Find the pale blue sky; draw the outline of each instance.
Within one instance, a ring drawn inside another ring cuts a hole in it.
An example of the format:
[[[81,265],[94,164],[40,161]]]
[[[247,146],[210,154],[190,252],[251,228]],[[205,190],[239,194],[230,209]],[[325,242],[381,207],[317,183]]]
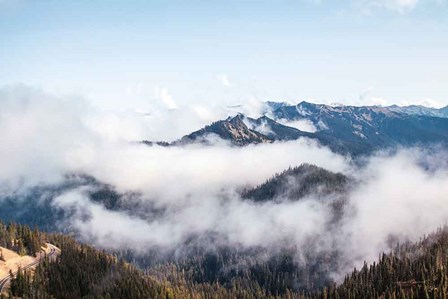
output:
[[[160,87],[179,105],[209,101],[233,104],[252,98],[263,100],[289,100],[316,99],[327,102],[368,103],[375,102],[418,103],[429,99],[443,105],[448,104],[448,4],[442,0],[350,0],[232,1],[52,1],[0,0],[0,85],[22,83],[38,86],[51,91],[81,94],[109,105],[127,105],[135,99],[152,99],[160,95]]]

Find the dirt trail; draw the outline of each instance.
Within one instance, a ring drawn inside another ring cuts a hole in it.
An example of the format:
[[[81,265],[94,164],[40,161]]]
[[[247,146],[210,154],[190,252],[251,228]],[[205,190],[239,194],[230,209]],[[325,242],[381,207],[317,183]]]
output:
[[[8,275],[11,269],[14,273],[19,267],[23,267],[33,262],[37,258],[30,256],[21,256],[16,253],[15,252],[2,247],[0,247],[0,251],[2,251],[5,261],[1,260],[0,261],[0,278],[4,277]]]

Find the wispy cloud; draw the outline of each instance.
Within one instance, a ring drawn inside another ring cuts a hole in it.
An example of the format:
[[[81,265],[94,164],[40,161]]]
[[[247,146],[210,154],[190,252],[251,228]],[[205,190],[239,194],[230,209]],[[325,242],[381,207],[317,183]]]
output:
[[[172,95],[167,92],[169,91],[165,88],[163,88],[157,87],[155,90],[155,95],[157,99],[161,100],[167,109],[172,110],[179,108],[173,99]]]
[[[219,74],[216,76],[220,83],[225,86],[227,87],[231,87],[233,85],[230,81],[227,75],[225,74]]]
[[[437,4],[441,4],[446,3],[446,0],[352,0],[350,1],[341,1],[341,3],[346,2],[351,2],[354,7],[363,14],[369,15],[373,14],[378,11],[389,11],[401,14],[409,13],[419,6],[424,5]],[[330,1],[320,0],[310,0],[308,1],[320,5]]]
[[[381,10],[385,10],[395,12],[401,14],[409,13],[419,6],[425,5],[436,4],[442,4],[446,2],[446,0],[354,0],[355,6],[360,9],[362,13],[367,14],[372,14],[376,11]]]
[[[364,13],[371,13],[376,10],[380,9],[384,9],[394,11],[400,13],[405,13],[410,11],[414,9],[418,4],[419,0],[361,0],[360,3],[361,8]]]

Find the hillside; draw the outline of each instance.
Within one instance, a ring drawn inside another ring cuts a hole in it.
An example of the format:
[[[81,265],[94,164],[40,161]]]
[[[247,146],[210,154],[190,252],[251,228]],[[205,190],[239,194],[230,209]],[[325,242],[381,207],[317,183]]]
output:
[[[56,245],[61,249],[61,253],[56,259],[51,261],[47,259],[40,263],[32,273],[28,270],[24,271],[20,270],[11,283],[10,289],[6,295],[2,294],[2,298],[10,298],[14,297],[27,298],[147,298],[161,299],[174,298],[205,298],[216,291],[221,291],[219,286],[207,286],[187,287],[184,281],[179,281],[179,285],[174,287],[165,281],[160,281],[155,278],[146,275],[135,267],[120,260],[114,256],[105,252],[77,242],[71,237],[64,235],[43,233],[36,230],[32,231],[26,226],[11,224],[6,225],[0,222],[0,241],[3,242],[11,236],[16,236],[20,245],[23,239],[27,245],[22,249],[30,253],[33,247],[28,242],[29,238],[39,240],[46,240]],[[8,258],[17,259],[18,255],[7,250]],[[17,250],[21,248],[12,246]],[[224,294],[227,290],[221,290]]]
[[[1,298],[9,298],[15,297],[26,298],[145,298],[159,299],[216,298],[275,298],[267,290],[259,285],[256,280],[236,279],[231,286],[223,286],[218,281],[206,282],[197,282],[182,270],[176,270],[171,264],[167,263],[156,272],[148,271],[149,275],[113,255],[76,241],[71,237],[60,234],[48,234],[34,230],[30,236],[47,240],[61,248],[61,254],[53,261],[45,260],[32,272],[20,270],[12,281],[9,293]],[[14,224],[2,225],[3,231],[29,231],[28,227]],[[298,297],[297,292],[293,297]]]
[[[298,200],[307,196],[316,196],[320,198],[334,194],[339,194],[347,192],[349,180],[349,178],[340,173],[334,173],[316,166],[308,164],[303,164],[298,167],[290,168],[274,176],[270,179],[258,186],[243,193],[243,198],[250,199],[256,201],[264,201],[276,199],[293,200]]]
[[[360,269],[346,276],[342,284],[338,286],[331,286],[320,293],[306,296],[310,298],[389,298],[406,299],[429,298],[440,299],[447,298],[448,294],[448,227],[444,228],[428,235],[417,242],[398,245],[393,252],[380,254],[380,258],[377,262],[370,266],[366,264]]]
[[[9,296],[19,296],[23,298],[79,298],[83,297],[100,298],[208,298],[272,298],[407,298],[446,298],[448,290],[448,229],[445,227],[423,238],[419,242],[399,244],[391,253],[381,253],[379,261],[348,274],[341,284],[333,284],[327,282],[320,292],[297,292],[287,286],[288,277],[273,275],[278,270],[287,271],[290,266],[287,256],[272,261],[265,266],[259,265],[257,272],[237,279],[227,286],[221,282],[199,282],[190,273],[189,267],[186,263],[182,268],[168,263],[150,272],[149,276],[132,266],[123,262],[111,255],[75,241],[70,237],[58,234],[45,234],[33,231],[57,245],[63,250],[55,262],[44,262],[37,267],[33,276],[28,272],[20,272],[12,282]],[[220,262],[221,257],[205,256],[205,260],[196,260],[204,269],[194,275],[203,275],[212,270],[212,265]],[[9,258],[16,258],[17,255],[8,251]],[[26,227],[14,226],[20,230],[26,230]],[[227,252],[228,258],[232,256],[231,252]]]

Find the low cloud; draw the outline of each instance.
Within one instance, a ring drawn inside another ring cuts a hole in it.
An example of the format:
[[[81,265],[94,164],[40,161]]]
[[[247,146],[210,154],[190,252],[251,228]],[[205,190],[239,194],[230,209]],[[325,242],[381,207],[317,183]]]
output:
[[[393,236],[400,240],[416,240],[439,227],[445,225],[448,214],[448,208],[446,204],[448,188],[448,168],[440,168],[431,172],[424,169],[433,163],[425,163],[423,168],[420,162],[422,157],[429,153],[416,149],[410,150],[403,150],[391,157],[386,155],[373,157],[366,168],[359,174],[363,181],[350,197],[351,204],[354,208],[354,216],[344,228],[351,237],[349,245],[352,249],[353,256],[360,259],[358,263],[365,259],[371,261],[375,260],[380,252],[389,251],[391,246],[389,237]]]
[[[135,132],[123,138],[117,138],[114,128],[122,126],[120,114],[111,115],[93,108],[85,100],[54,97],[41,90],[21,86],[4,88],[0,92],[0,133],[2,137],[0,148],[0,179],[3,193],[25,190],[37,185],[56,184],[64,181],[66,173],[80,173],[90,175],[123,193],[130,192],[137,194],[140,204],[149,204],[162,212],[155,216],[142,210],[138,217],[127,211],[109,210],[88,198],[85,186],[58,195],[53,202],[54,206],[75,212],[65,225],[89,242],[109,248],[128,248],[141,252],[153,246],[172,248],[180,247],[190,235],[214,234],[224,244],[246,248],[254,246],[275,250],[282,246],[297,248],[299,260],[301,249],[311,240],[318,240],[313,248],[317,253],[335,249],[340,250],[345,272],[366,260],[373,261],[381,251],[388,251],[393,245],[390,240],[414,240],[444,224],[448,218],[446,203],[448,191],[448,175],[446,153],[438,149],[431,152],[414,149],[404,149],[392,154],[381,153],[369,158],[360,166],[354,166],[351,160],[336,154],[308,139],[236,148],[224,142],[212,146],[192,145],[181,147],[151,147],[131,142],[133,138],[141,137],[144,119],[126,121],[129,130]],[[323,200],[311,195],[299,201],[286,200],[257,203],[241,199],[239,191],[245,187],[258,185],[276,173],[305,162],[348,175],[355,182],[346,196],[347,203],[342,221],[329,230],[328,223],[332,219],[331,198]],[[163,118],[166,123],[173,121]]]
[[[300,130],[304,132],[310,132],[312,133],[317,131],[317,129],[311,121],[305,119],[303,120],[294,120],[294,121],[282,119],[276,119],[276,121],[283,125],[295,128]]]
[[[432,162],[424,161],[422,167],[422,155],[428,154],[418,149],[405,149],[393,154],[379,154],[369,159],[366,165],[360,168],[349,166],[348,161],[336,156],[315,153],[315,158],[324,158],[319,164],[345,173],[356,180],[346,197],[345,217],[338,223],[327,227],[333,216],[331,196],[323,200],[311,195],[299,201],[278,200],[259,203],[241,199],[237,188],[245,184],[254,186],[263,181],[272,173],[285,166],[272,161],[256,160],[267,154],[273,159],[276,150],[259,147],[239,149],[239,153],[230,153],[233,149],[223,147],[219,149],[190,148],[181,153],[169,153],[170,159],[162,158],[165,153],[154,153],[160,161],[171,161],[171,168],[162,162],[160,168],[145,168],[147,172],[162,173],[161,169],[165,167],[166,174],[150,178],[137,171],[132,179],[142,176],[141,183],[148,182],[146,186],[132,183],[124,179],[117,183],[113,177],[101,177],[104,181],[143,192],[142,200],[153,202],[167,210],[157,218],[146,218],[136,217],[124,212],[106,210],[103,206],[91,202],[79,191],[62,195],[55,203],[60,207],[70,202],[80,210],[71,223],[71,227],[87,240],[97,245],[117,249],[129,248],[143,254],[149,247],[160,247],[168,249],[181,248],[189,236],[214,235],[217,243],[238,248],[262,248],[277,253],[282,248],[296,248],[298,263],[302,262],[302,252],[312,244],[315,255],[336,250],[340,253],[337,263],[343,266],[333,274],[335,279],[339,280],[354,267],[360,267],[364,261],[374,262],[380,253],[390,251],[398,242],[413,241],[445,224],[448,217],[448,209],[445,204],[448,192],[448,170],[444,167],[431,168]],[[303,160],[297,158],[296,163],[303,161],[316,162],[305,149],[306,144],[277,144],[285,156],[292,156],[294,151],[301,150],[296,157],[303,156]],[[120,165],[116,170],[104,169],[105,173],[118,173],[121,169],[123,178],[130,175]],[[330,164],[328,158],[338,159],[338,163]],[[181,162],[182,157],[192,161],[186,164]],[[255,161],[246,161],[250,155]],[[197,171],[193,171],[193,165],[197,165]],[[90,217],[80,217],[87,213]],[[219,157],[233,158],[228,160]],[[74,197],[69,201],[66,197]],[[202,246],[212,246],[208,243]]]
[[[172,95],[167,92],[169,91],[165,88],[163,88],[157,87],[155,90],[155,94],[156,98],[160,100],[164,105],[167,109],[172,110],[179,108],[173,99]]]

